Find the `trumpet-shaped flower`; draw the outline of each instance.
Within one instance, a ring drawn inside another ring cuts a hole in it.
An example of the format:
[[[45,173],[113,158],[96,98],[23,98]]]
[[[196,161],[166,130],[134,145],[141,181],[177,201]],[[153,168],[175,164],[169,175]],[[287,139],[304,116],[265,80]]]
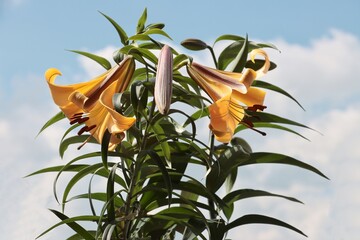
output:
[[[90,81],[68,85],[58,85],[54,83],[56,77],[61,74],[59,70],[52,68],[46,71],[45,76],[49,86],[54,101],[69,119],[71,124],[78,123],[85,123],[85,126],[77,133],[80,135],[84,132],[89,132],[100,144],[106,129],[112,134],[109,146],[109,150],[114,149],[116,145],[120,142],[124,135],[124,131],[131,127],[136,119],[126,117],[115,111],[112,101],[112,97],[115,93],[122,92],[126,89],[131,80],[135,67],[134,61],[130,56],[115,67],[105,73]]]
[[[157,69],[155,85],[154,90],[154,94],[155,102],[161,114],[166,114],[170,108],[172,92],[173,65],[173,56],[170,47],[165,44],[160,53],[160,55]]]
[[[252,109],[261,109],[264,101],[265,93],[263,90],[250,86],[256,78],[260,77],[266,73],[270,66],[270,62],[266,53],[266,52],[260,49],[251,51],[250,56],[253,61],[256,54],[264,55],[265,61],[264,66],[258,70],[247,69],[242,73],[223,71],[203,66],[194,62],[187,65],[187,70],[191,78],[198,83],[201,88],[207,93],[214,102],[214,103],[209,106],[210,118],[210,128],[218,141],[226,143],[230,141],[234,133],[236,126],[241,122],[245,115],[244,109],[248,107]]]

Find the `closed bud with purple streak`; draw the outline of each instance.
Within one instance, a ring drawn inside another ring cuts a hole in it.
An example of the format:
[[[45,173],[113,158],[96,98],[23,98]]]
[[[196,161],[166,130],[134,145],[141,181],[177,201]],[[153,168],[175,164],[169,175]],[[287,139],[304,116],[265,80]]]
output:
[[[173,57],[170,46],[164,45],[160,53],[158,63],[155,83],[154,94],[155,102],[158,109],[160,113],[164,115],[168,113],[170,107],[172,95],[172,90],[173,68]]]

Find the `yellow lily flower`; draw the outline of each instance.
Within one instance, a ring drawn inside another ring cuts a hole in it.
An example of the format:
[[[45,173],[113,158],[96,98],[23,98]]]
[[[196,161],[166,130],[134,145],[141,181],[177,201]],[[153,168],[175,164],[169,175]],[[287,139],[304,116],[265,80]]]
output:
[[[270,66],[270,62],[266,52],[260,49],[255,49],[250,54],[251,60],[254,61],[254,57],[259,54],[265,57],[265,65],[260,69],[256,71],[249,69],[245,69],[244,73],[238,73],[219,70],[200,65],[194,62],[187,65],[187,70],[191,78],[198,83],[201,88],[205,91],[214,102],[214,103],[209,106],[210,118],[210,125],[209,127],[217,140],[224,143],[228,143],[232,139],[236,126],[241,122],[245,115],[244,109],[248,108],[254,110],[261,110],[264,108],[263,104],[265,96],[265,91],[257,88],[251,87],[251,85],[255,79],[265,74],[268,70]]]
[[[112,97],[115,93],[125,91],[131,80],[135,67],[134,61],[131,57],[127,57],[118,65],[101,75],[91,81],[68,85],[58,85],[54,83],[57,76],[61,75],[60,71],[54,68],[48,69],[45,74],[45,77],[49,86],[54,102],[59,106],[69,120],[71,124],[78,123],[85,123],[86,126],[79,131],[79,135],[86,131],[90,132],[96,140],[100,143],[107,128],[112,135],[109,146],[109,150],[113,150],[118,143],[120,142],[124,135],[124,131],[131,127],[135,120],[134,118],[128,118],[123,116],[115,111],[112,102]]]

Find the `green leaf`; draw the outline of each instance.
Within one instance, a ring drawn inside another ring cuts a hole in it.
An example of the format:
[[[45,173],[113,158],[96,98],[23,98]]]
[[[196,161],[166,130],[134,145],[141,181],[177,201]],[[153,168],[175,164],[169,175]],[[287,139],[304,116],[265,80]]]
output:
[[[206,178],[206,185],[212,192],[216,192],[223,184],[230,173],[242,163],[247,161],[249,158],[249,153],[245,151],[241,145],[236,145],[224,151],[224,152],[219,158],[211,167],[210,171]]]
[[[158,63],[158,59],[157,58],[152,52],[147,49],[140,48],[136,47],[132,47],[128,52],[128,54],[136,55],[137,54],[142,57],[144,57],[152,62],[152,63],[156,64]]]
[[[252,86],[257,87],[258,87],[271,90],[279,93],[288,97],[294,101],[304,110],[306,110],[303,107],[297,100],[284,90],[279,87],[276,86],[267,82],[262,81],[258,80],[257,80],[253,82]]]
[[[87,57],[93,60],[99,64],[107,70],[110,70],[111,68],[111,63],[106,59],[100,56],[90,53],[82,51],[72,50],[68,50],[70,51]]]
[[[226,216],[228,220],[231,217],[233,209],[233,203],[240,200],[248,198],[257,197],[278,197],[286,199],[295,202],[304,204],[302,202],[294,198],[285,196],[284,195],[274,194],[266,191],[250,189],[241,189],[232,192],[226,195],[223,199],[223,200],[228,206],[223,209],[224,211],[225,216]]]
[[[44,235],[55,228],[63,224],[66,224],[76,232],[82,236],[84,240],[95,240],[95,239],[92,234],[91,234],[86,230],[78,224],[77,225],[76,221],[96,221],[100,218],[96,216],[79,216],[71,218],[69,218],[65,215],[55,210],[49,209],[52,212],[58,217],[62,220],[62,221],[54,225],[45,231],[36,238],[37,239]]]
[[[313,130],[315,131],[315,130],[305,125],[276,115],[268,113],[262,112],[254,112],[252,111],[247,113],[252,116],[246,118],[246,119],[255,124],[256,123],[279,123],[291,125],[299,127],[301,127]]]
[[[161,35],[166,37],[171,40],[173,39],[164,31],[163,30],[154,28],[155,29],[150,29],[144,32],[144,34],[149,35],[155,34],[157,35]]]
[[[240,41],[244,41],[245,39],[245,38],[240,36],[228,34],[220,36],[215,40],[214,44],[215,46],[215,43],[219,42],[217,41],[225,40]]]
[[[70,137],[66,139],[65,139],[60,143],[59,150],[60,157],[63,158],[64,154],[68,147],[72,144],[80,143],[84,143],[85,141],[88,143],[97,143],[96,139],[94,138],[90,135],[79,135],[81,136],[76,136]]]
[[[84,239],[81,235],[77,234],[74,235],[66,239],[67,240],[84,240]],[[88,233],[92,235],[94,237],[95,237],[96,231],[89,231],[88,229]]]
[[[145,29],[145,31],[149,30],[150,29],[163,29],[165,26],[165,24],[161,23],[154,23],[147,25]]]
[[[303,232],[296,228],[284,222],[274,218],[262,215],[254,214],[248,214],[250,215],[245,215],[237,219],[230,223],[225,226],[226,230],[228,231],[233,228],[247,224],[267,224],[274,225],[286,228],[294,231],[306,237],[308,236],[303,233]]]
[[[59,121],[65,118],[65,114],[61,111],[59,112],[45,123],[38,133],[37,136],[43,131],[50,126]]]
[[[108,178],[109,174],[108,170],[103,168],[103,164],[102,163],[98,163],[96,164],[90,165],[86,167],[81,170],[74,176],[71,179],[67,184],[64,190],[62,201],[63,207],[64,210],[65,205],[63,204],[67,202],[67,198],[69,193],[75,184],[86,176],[90,174],[94,174]],[[124,188],[126,188],[126,185],[123,179],[119,176],[117,176],[116,181],[118,184]],[[108,165],[112,167],[115,163],[108,163]]]
[[[145,23],[147,19],[147,8],[145,8],[141,16],[138,21],[136,31],[137,33],[141,33],[144,29]]]
[[[236,65],[235,59],[241,57],[239,54],[242,48],[244,48],[245,44],[245,43],[244,39],[243,41],[237,41],[232,43],[223,50],[220,54],[218,58],[218,68],[221,70],[225,70],[232,61],[233,63],[233,69]],[[246,55],[247,57],[247,52]]]
[[[59,172],[60,170],[72,172],[77,172],[84,168],[85,167],[89,165],[84,164],[80,164],[78,165],[71,165],[66,168],[67,169],[62,169],[65,167],[63,165],[55,166],[50,167],[41,169],[25,176],[26,177],[28,177],[40,174],[52,172]]]
[[[291,157],[282,154],[265,152],[258,152],[254,153],[251,153],[249,158],[239,164],[239,166],[243,166],[251,164],[264,163],[270,163],[283,164],[295,166],[311,171],[327,179],[329,179],[328,177],[324,175],[324,174],[314,167],[310,165]]]
[[[96,200],[104,202],[107,202],[107,194],[102,192],[97,192],[93,193],[87,193],[81,194],[74,196],[67,200],[67,202],[68,202],[80,199],[87,199],[91,198],[92,200]],[[114,198],[114,201],[116,206],[120,206],[124,204],[124,202],[119,198]]]
[[[245,65],[246,68],[250,68],[256,71],[263,67],[265,62],[265,60],[261,59],[255,59],[253,63],[251,60],[248,60]],[[270,66],[269,71],[270,71],[276,68],[278,66],[275,63],[270,61]]]
[[[120,26],[120,25],[116,23],[117,22],[113,20],[113,19],[106,15],[101,12],[100,12],[114,27],[118,33],[118,34],[123,45],[128,45],[128,37],[126,33]]]
[[[115,211],[114,192],[114,186],[116,174],[116,172],[119,163],[115,164],[114,165],[109,174],[108,180],[107,183],[107,191],[106,189],[107,197],[107,202],[108,204],[107,209],[108,217],[108,221],[111,222],[115,220]]]
[[[101,154],[102,160],[104,167],[104,169],[108,169],[108,150],[111,137],[111,136],[110,132],[106,129],[103,136],[101,146]]]
[[[178,70],[179,69],[185,65],[187,64],[188,60],[188,56],[187,56],[184,54],[180,54],[176,56],[175,56],[173,60],[173,65],[174,71]]]
[[[171,154],[169,145],[167,141],[166,140],[166,135],[165,131],[159,123],[154,123],[156,124],[152,124],[151,127],[155,134],[158,141],[158,142],[156,145],[160,144],[162,150],[166,161],[169,168],[170,167],[171,169]]]
[[[228,71],[232,72],[236,72],[241,73],[243,69],[245,66],[248,54],[248,37],[246,34],[246,37],[240,50],[237,54],[235,58],[231,61],[227,67],[229,68]]]
[[[170,205],[172,197],[172,189],[173,191],[170,175],[169,177],[168,171],[163,163],[162,159],[159,156],[156,152],[152,151],[146,151],[146,155],[147,154],[155,161],[161,172],[163,177],[164,182],[168,192],[168,198],[169,208],[170,206]]]
[[[293,130],[288,128],[281,125],[269,123],[264,123],[258,122],[260,123],[253,123],[255,129],[256,128],[270,128],[277,129],[289,132],[299,136],[309,141],[311,141],[310,140],[301,134]],[[240,125],[235,129],[235,133],[239,132],[240,131],[248,129],[249,128],[244,125]]]

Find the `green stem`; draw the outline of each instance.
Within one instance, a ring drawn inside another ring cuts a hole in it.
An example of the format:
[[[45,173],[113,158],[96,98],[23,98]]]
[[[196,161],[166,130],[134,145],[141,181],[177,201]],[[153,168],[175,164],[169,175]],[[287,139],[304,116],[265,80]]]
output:
[[[135,162],[134,170],[132,173],[129,190],[127,196],[125,204],[125,216],[129,216],[131,208],[131,204],[133,197],[134,192],[138,178],[138,175],[140,171],[141,167],[141,163],[143,159],[139,158],[137,158]],[[144,134],[141,142],[139,152],[141,152],[146,146],[147,138],[148,134],[147,134],[155,109],[155,103],[154,100],[149,111],[149,117],[147,121]],[[130,236],[131,220],[127,219],[125,222],[124,232],[125,240],[129,239]]]
[[[214,52],[212,47],[208,46],[207,47],[211,53],[213,59],[216,69],[218,68],[218,63]]]
[[[212,132],[211,134],[209,146],[210,150],[209,155],[209,160],[211,163],[212,159],[214,150],[214,135]],[[208,201],[210,208],[215,209],[215,206],[213,200],[209,199],[208,200]],[[216,214],[214,212],[210,211],[210,216],[211,220],[217,219],[216,218]]]

